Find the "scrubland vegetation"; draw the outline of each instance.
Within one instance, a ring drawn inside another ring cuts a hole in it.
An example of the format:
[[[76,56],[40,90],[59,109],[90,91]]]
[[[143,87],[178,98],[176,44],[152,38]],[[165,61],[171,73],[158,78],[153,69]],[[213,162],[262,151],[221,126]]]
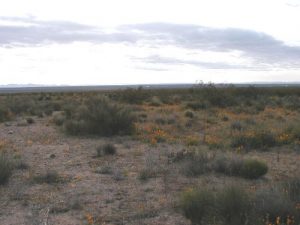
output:
[[[201,84],[189,89],[160,89],[146,90],[142,88],[96,92],[55,93],[9,94],[0,95],[0,185],[1,201],[6,202],[0,212],[1,220],[6,218],[6,213],[16,204],[35,212],[35,207],[40,206],[39,210],[49,209],[46,218],[58,222],[69,218],[69,224],[159,224],[252,225],[300,225],[300,87],[277,87],[267,88],[226,86],[222,87]],[[63,206],[45,195],[45,190],[61,199],[66,195]],[[44,217],[34,214],[27,221],[39,223]],[[26,190],[20,193],[14,189],[22,185]],[[80,197],[81,205],[74,197],[71,193],[75,193]]]

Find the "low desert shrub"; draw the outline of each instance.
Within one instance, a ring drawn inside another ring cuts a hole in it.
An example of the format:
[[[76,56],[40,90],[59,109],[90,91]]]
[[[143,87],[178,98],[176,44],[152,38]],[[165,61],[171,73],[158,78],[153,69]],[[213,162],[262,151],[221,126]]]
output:
[[[216,205],[218,214],[222,219],[222,221],[226,222],[223,224],[230,225],[240,225],[245,224],[249,217],[251,212],[251,203],[250,198],[247,192],[243,189],[239,187],[233,186],[225,188],[221,191],[218,192],[216,196]]]
[[[39,175],[34,177],[33,179],[35,182],[40,184],[43,183],[51,184],[60,183],[62,180],[58,173],[56,171],[52,170],[51,171],[47,171],[45,174]]]
[[[233,155],[223,154],[210,154],[205,151],[201,151],[197,152],[190,152],[190,154],[182,155],[181,163],[183,164],[182,171],[186,176],[198,176],[206,173],[215,171],[215,172],[224,174],[230,176],[235,176],[242,177],[248,179],[257,179],[265,175],[268,171],[268,167],[266,163],[257,159],[245,158]]]
[[[27,123],[29,124],[33,124],[35,122],[33,118],[31,117],[27,117],[29,118],[26,118]]]
[[[203,190],[192,189],[185,191],[182,195],[180,201],[180,207],[182,210],[185,217],[189,219],[192,223],[193,224],[204,225],[208,224],[208,220],[212,218],[214,213],[215,207],[215,196],[213,192],[209,190]]]
[[[6,99],[6,104],[7,106],[14,115],[18,115],[27,114],[35,108],[35,103],[33,99],[30,96],[24,95],[20,96],[11,96]]]
[[[152,153],[148,153],[145,155],[145,159],[144,166],[140,171],[138,177],[139,180],[144,181],[148,180],[148,179],[156,177],[163,172],[164,169],[161,164],[159,156]]]
[[[188,136],[185,141],[186,145],[189,146],[198,146],[200,143],[201,142],[199,137],[195,136]]]
[[[6,184],[12,174],[14,167],[12,162],[7,155],[7,154],[0,152],[0,185]]]
[[[292,140],[300,141],[300,125],[299,123],[295,123],[293,124],[288,126],[286,130],[286,133],[290,136]]]
[[[65,129],[69,134],[76,135],[87,135],[87,134],[104,136],[123,135],[128,135],[133,133],[134,129],[134,124],[135,118],[130,110],[127,108],[118,104],[110,102],[107,98],[93,98],[88,101],[81,107],[77,111],[73,113],[70,119],[65,122]]]
[[[53,112],[52,117],[52,121],[53,121],[55,125],[60,126],[62,126],[64,123],[66,119],[65,112],[61,111],[55,111],[57,112]]]
[[[112,174],[113,172],[113,168],[110,166],[106,165],[102,167],[98,167],[95,171],[96,173],[103,174]]]
[[[283,188],[290,199],[295,202],[300,202],[300,179],[295,177],[296,178],[291,178],[284,182],[282,186],[283,186]]]
[[[225,121],[229,121],[229,117],[225,115],[223,116],[222,117],[222,121],[227,122]]]
[[[243,166],[244,160],[243,158],[235,156],[227,156],[223,154],[219,155],[218,155],[214,161],[213,166],[214,170],[219,173],[222,173],[229,176],[240,176],[240,172]]]
[[[20,170],[27,170],[29,167],[29,165],[21,159],[16,159],[18,160],[15,160],[14,164],[14,168]]]
[[[256,159],[247,159],[245,160],[244,161],[242,167],[240,171],[240,175],[245,178],[250,179],[255,179],[259,178],[264,175],[268,172],[268,167],[266,163],[258,160]]]
[[[149,98],[149,92],[141,87],[137,87],[139,88],[128,88],[119,92],[116,93],[117,97],[117,99],[123,102],[131,104],[141,104]]]
[[[256,214],[260,219],[264,221],[264,224],[299,224],[295,221],[299,222],[297,217],[299,216],[295,208],[295,204],[283,193],[275,189],[273,190],[262,190],[256,193],[255,200],[254,205],[255,203],[255,208]],[[294,223],[286,223],[289,217],[294,219]],[[279,223],[277,222],[278,218],[280,221]]]
[[[11,119],[11,115],[10,111],[5,105],[0,103],[0,122],[3,122],[8,120]]]
[[[194,110],[207,109],[208,107],[207,103],[205,102],[188,102],[186,105],[186,107],[191,109]]]
[[[231,123],[231,129],[234,130],[241,131],[243,128],[243,126],[241,122],[239,121],[235,121]]]
[[[192,118],[194,117],[194,113],[191,111],[186,111],[185,113],[185,117]]]
[[[150,100],[149,104],[152,106],[161,106],[163,104],[161,100],[158,96],[153,96]]]
[[[184,159],[183,166],[184,164],[183,170],[184,174],[188,176],[198,176],[210,171],[210,164],[212,159],[209,157],[208,153],[204,152],[198,152],[200,153],[190,155],[189,154],[185,160]]]
[[[270,132],[259,130],[249,134],[245,133],[237,135],[233,137],[231,143],[231,147],[237,148],[238,147],[242,147],[247,150],[253,149],[257,149],[266,150],[267,148],[276,146],[277,142],[276,143],[276,138],[274,134]]]
[[[103,146],[100,146],[96,149],[97,153],[97,157],[100,157],[104,155],[112,155],[116,154],[117,150],[115,146],[113,144],[109,143],[106,143],[108,144],[104,144]]]
[[[116,154],[117,151],[115,146],[114,145],[109,143],[110,144],[105,144],[103,147],[103,151],[105,155],[112,155]]]
[[[243,189],[239,187],[232,186],[220,189],[215,192],[211,190],[205,189],[191,189],[183,193],[180,199],[180,207],[185,217],[189,219],[193,224],[198,225],[211,225],[215,224],[238,225],[242,225],[247,223],[254,225],[253,220],[253,209],[250,195]]]
[[[218,155],[215,159],[213,163],[213,169],[217,172],[225,174],[231,176],[239,176],[248,179],[257,179],[265,175],[268,171],[268,167],[265,162],[255,159],[245,159],[240,157],[234,156]]]
[[[138,175],[138,179],[142,181],[146,181],[150,178],[153,178],[157,176],[157,174],[155,170],[149,168],[145,168],[141,170]]]

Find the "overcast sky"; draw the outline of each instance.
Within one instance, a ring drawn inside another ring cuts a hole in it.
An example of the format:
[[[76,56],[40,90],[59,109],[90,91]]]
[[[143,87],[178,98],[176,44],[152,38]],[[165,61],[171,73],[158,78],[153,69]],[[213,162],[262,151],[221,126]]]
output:
[[[97,0],[11,0],[1,2],[0,13],[0,84],[56,84],[81,85],[167,83],[194,83],[201,80],[205,82],[276,82],[300,82],[300,0],[179,0],[111,0],[107,1]]]

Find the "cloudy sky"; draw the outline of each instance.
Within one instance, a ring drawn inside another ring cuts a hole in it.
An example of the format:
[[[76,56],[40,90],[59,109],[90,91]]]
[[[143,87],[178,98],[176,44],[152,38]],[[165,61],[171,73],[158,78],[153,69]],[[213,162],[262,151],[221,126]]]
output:
[[[162,83],[194,83],[201,80],[205,82],[278,82],[300,82],[300,0],[151,0],[111,0],[107,1],[97,0],[11,0],[2,2],[0,9],[0,84],[53,84],[84,85]]]

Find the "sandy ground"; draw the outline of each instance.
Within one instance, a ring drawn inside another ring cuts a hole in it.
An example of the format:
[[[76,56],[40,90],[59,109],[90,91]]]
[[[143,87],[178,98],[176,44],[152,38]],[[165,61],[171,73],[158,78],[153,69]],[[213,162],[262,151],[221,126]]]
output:
[[[164,153],[161,149],[148,147],[148,145],[135,141],[130,138],[116,138],[112,139],[102,138],[80,138],[68,137],[53,125],[49,125],[47,119],[37,119],[33,125],[17,126],[19,122],[12,122],[10,126],[0,125],[0,134],[1,140],[7,142],[7,146],[16,154],[21,156],[22,160],[30,166],[28,170],[16,170],[8,184],[0,187],[1,198],[0,217],[1,225],[19,225],[23,224],[30,225],[41,224],[46,221],[48,225],[111,224],[189,224],[181,214],[177,213],[173,206],[174,193],[183,185],[176,185],[176,177],[171,174],[167,178],[172,185],[164,185],[166,179],[160,176],[143,183],[137,178],[139,172],[145,165],[146,157],[153,155],[160,156]],[[62,177],[62,182],[53,184],[41,184],[34,182],[33,177],[54,170]],[[113,142],[117,148],[117,154],[112,156],[96,157],[96,147],[107,142]],[[95,172],[106,165],[112,168],[112,174],[100,174]],[[152,160],[153,166],[159,166],[161,160],[166,160],[158,157]],[[164,151],[168,151],[168,147],[163,147]]]
[[[60,129],[49,123],[49,118],[37,119],[35,123],[30,125],[18,126],[18,121],[11,122],[10,127],[0,123],[0,141],[5,142],[7,149],[20,157],[30,167],[25,170],[15,170],[7,185],[0,186],[0,225],[36,225],[40,224],[51,225],[107,224],[164,225],[186,225],[190,224],[176,208],[176,203],[179,193],[186,188],[195,185],[221,185],[236,182],[249,186],[271,185],[272,181],[278,181],[284,178],[300,172],[299,156],[296,152],[281,150],[263,153],[251,153],[253,157],[258,157],[266,160],[270,168],[268,175],[264,178],[257,181],[248,181],[238,178],[231,178],[216,174],[210,174],[204,175],[199,178],[190,178],[180,175],[178,166],[168,163],[168,155],[172,152],[181,150],[183,146],[175,145],[161,144],[157,146],[151,146],[129,137],[101,138],[83,138],[66,136]],[[34,177],[55,170],[61,176],[61,182],[52,184],[34,182]],[[96,147],[108,142],[114,143],[117,148],[117,155],[96,157]],[[156,177],[144,182],[138,179],[139,172],[146,166],[163,171]],[[97,173],[102,167],[110,167],[112,171],[108,174]]]

